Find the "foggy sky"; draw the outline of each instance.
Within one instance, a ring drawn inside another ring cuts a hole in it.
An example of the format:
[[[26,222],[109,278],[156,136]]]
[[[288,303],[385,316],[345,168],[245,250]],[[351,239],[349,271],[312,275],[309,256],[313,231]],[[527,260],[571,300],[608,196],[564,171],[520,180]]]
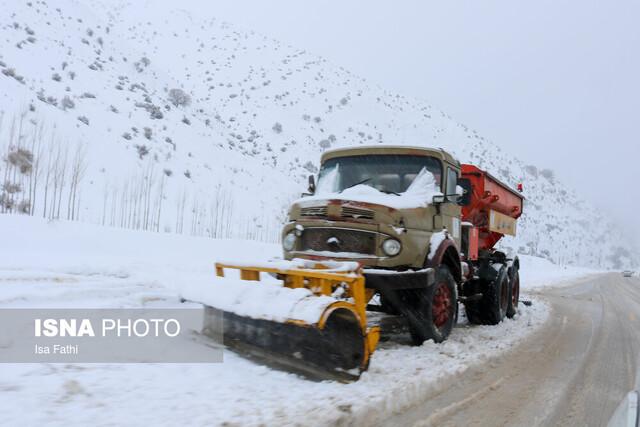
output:
[[[388,89],[427,101],[518,156],[526,162],[554,169],[557,177],[631,229],[636,241],[640,241],[640,221],[636,217],[640,204],[636,166],[640,160],[640,1],[562,1],[540,0],[528,2],[498,1],[462,1],[458,2],[353,0],[349,1],[235,0],[222,2],[205,2],[216,15],[246,29],[251,29],[322,56]],[[185,0],[186,8],[205,0]]]

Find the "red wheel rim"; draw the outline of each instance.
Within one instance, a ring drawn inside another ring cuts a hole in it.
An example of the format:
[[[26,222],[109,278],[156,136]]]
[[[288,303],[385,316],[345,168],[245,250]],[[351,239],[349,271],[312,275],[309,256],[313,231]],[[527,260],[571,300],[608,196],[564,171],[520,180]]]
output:
[[[452,298],[451,292],[446,282],[443,282],[438,284],[434,294],[432,308],[432,312],[433,322],[438,329],[447,324],[451,316]]]

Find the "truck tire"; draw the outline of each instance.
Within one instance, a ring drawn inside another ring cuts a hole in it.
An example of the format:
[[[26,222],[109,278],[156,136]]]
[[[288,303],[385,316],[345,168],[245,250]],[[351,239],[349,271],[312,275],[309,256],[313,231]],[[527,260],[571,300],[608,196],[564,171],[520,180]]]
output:
[[[465,304],[466,316],[471,324],[476,324],[495,325],[501,322],[507,314],[507,310],[511,296],[509,276],[506,267],[502,267],[493,280],[487,282],[482,288],[482,299],[478,301],[469,302]]]
[[[436,271],[436,281],[434,285],[416,291],[416,297],[408,319],[410,334],[414,345],[420,345],[425,341],[431,339],[438,344],[448,338],[456,321],[457,295],[456,283],[447,265],[440,265]]]
[[[507,309],[506,316],[509,318],[513,318],[517,312],[519,300],[520,285],[519,272],[518,267],[514,266],[511,271],[510,278],[510,296],[509,303]]]

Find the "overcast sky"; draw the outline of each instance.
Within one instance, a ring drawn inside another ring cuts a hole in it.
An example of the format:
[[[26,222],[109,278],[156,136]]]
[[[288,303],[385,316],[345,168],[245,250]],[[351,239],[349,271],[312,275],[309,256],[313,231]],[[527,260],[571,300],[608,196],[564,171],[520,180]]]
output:
[[[559,178],[633,228],[636,239],[640,242],[640,195],[637,172],[640,156],[640,1],[539,0],[526,2],[502,1],[389,1],[367,0],[333,1],[269,0],[234,0],[209,3],[220,17],[247,29],[252,29],[317,54],[389,89],[428,101],[530,163],[554,169]]]

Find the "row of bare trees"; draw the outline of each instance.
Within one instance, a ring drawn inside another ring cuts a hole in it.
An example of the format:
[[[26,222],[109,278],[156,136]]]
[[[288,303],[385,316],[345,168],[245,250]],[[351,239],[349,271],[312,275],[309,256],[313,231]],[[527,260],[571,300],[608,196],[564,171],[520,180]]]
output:
[[[236,208],[233,189],[222,184],[213,185],[206,196],[187,189],[177,190],[171,171],[159,169],[157,161],[151,158],[131,177],[113,175],[105,178],[101,213],[99,194],[89,194],[90,187],[82,188],[87,169],[87,146],[83,143],[74,143],[57,135],[55,127],[48,129],[43,123],[30,118],[26,112],[7,119],[4,113],[0,113],[0,214],[24,214],[51,219],[81,220],[116,227],[159,232],[170,232],[215,238],[241,238],[271,242],[278,241],[280,225],[285,218],[277,218],[262,209],[243,209],[240,216]]]
[[[45,128],[43,124],[31,119],[26,119],[26,112],[6,120],[4,112],[0,112],[0,171],[2,178],[0,189],[0,213],[17,213],[41,216],[48,219],[63,219],[74,220],[80,217],[81,184],[86,172],[86,146],[82,143],[73,143],[57,138],[54,129],[50,135],[45,135]]]
[[[278,240],[280,226],[282,218],[274,218],[265,213],[260,217],[250,217],[238,216],[234,201],[233,192],[219,184],[212,187],[211,191],[205,198],[195,193],[190,194],[187,190],[168,192],[167,177],[164,173],[156,173],[154,163],[150,162],[140,174],[122,183],[107,184],[103,193],[101,225],[157,232],[169,232],[214,238],[240,238],[271,242]]]

